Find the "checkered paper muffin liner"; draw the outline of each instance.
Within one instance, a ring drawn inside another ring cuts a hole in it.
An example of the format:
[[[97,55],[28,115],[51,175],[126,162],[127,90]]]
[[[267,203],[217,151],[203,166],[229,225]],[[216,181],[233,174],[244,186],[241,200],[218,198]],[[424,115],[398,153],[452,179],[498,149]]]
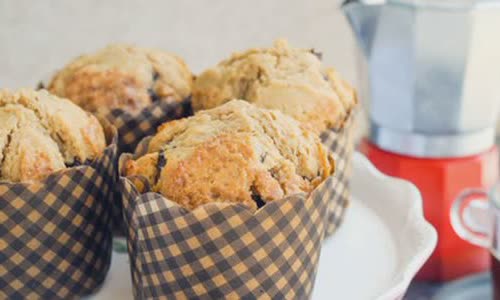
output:
[[[157,193],[152,192],[147,180],[140,176],[126,177],[120,177],[120,187],[123,196],[124,216],[126,226],[134,295],[136,299],[165,298],[198,298],[205,299],[238,298],[250,299],[254,298],[301,299],[310,298],[313,287],[322,240],[324,236],[328,206],[333,206],[332,199],[334,177],[329,177],[307,197],[304,193],[268,203],[255,212],[242,205],[233,203],[214,203],[203,205],[192,211],[187,210]],[[151,136],[140,141],[134,154],[121,154],[119,165],[122,175],[127,161],[136,158],[147,151]]]
[[[332,183],[332,198],[331,203],[328,207],[328,222],[326,228],[326,237],[332,234],[337,230],[344,218],[345,213],[350,201],[350,192],[349,181],[351,176],[352,164],[352,157],[354,150],[354,137],[355,119],[356,115],[355,110],[350,112],[343,125],[340,129],[333,129],[322,133],[320,137],[323,143],[333,154],[335,162],[335,174]]]
[[[181,102],[170,103],[165,101],[157,101],[137,113],[131,113],[121,109],[115,109],[102,115],[97,114],[99,118],[107,121],[116,126],[119,137],[118,145],[119,153],[134,152],[137,145],[143,138],[155,134],[158,127],[165,122],[185,117],[192,114],[190,97]],[[123,225],[122,212],[121,196],[117,191],[115,197],[116,201],[113,210],[114,227],[117,234],[124,234],[125,230]]]
[[[121,109],[114,109],[102,116],[117,128],[119,136],[119,141],[118,146],[121,153],[129,152],[134,152],[137,145],[144,137],[155,134],[158,127],[168,121],[178,119],[192,115],[191,102],[189,97],[181,102],[170,103],[165,101],[157,101],[153,103],[139,112],[134,114]]]
[[[145,183],[140,177],[120,178],[124,199],[124,215],[128,229],[128,244],[134,295],[136,299],[279,299],[308,299],[312,293],[326,220],[327,206],[331,204],[331,176],[307,198],[304,193],[268,203],[255,212],[240,204],[214,203],[203,205],[192,211],[188,211],[157,193],[139,193],[136,187],[138,181]],[[142,185],[147,191],[147,184]]]
[[[49,299],[76,298],[92,293],[101,285],[109,269],[112,248],[111,211],[113,196],[113,188],[116,184],[117,176],[117,144],[116,129],[110,127],[106,130],[111,142],[100,157],[88,165],[74,167],[51,175],[41,182],[27,183],[18,183],[0,182],[0,299]]]

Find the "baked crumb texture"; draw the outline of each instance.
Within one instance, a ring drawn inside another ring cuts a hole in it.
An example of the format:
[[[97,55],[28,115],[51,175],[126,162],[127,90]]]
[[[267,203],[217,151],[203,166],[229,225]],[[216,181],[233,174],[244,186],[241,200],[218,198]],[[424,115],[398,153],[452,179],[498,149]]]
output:
[[[245,101],[234,100],[216,108],[198,112],[195,116],[166,123],[159,128],[157,134],[150,139],[146,153],[135,160],[130,160],[126,163],[125,170],[126,175],[142,175],[148,180],[153,190],[189,209],[211,202],[235,202],[244,204],[254,209],[268,202],[301,192],[309,193],[320,183],[334,172],[334,161],[312,130],[278,111],[259,108]]]
[[[96,118],[68,100],[54,96],[43,90],[35,91],[26,89],[15,92],[4,90],[0,90],[0,180],[4,181],[21,182],[39,180],[56,171],[86,163],[94,159],[100,155],[106,146],[106,141],[103,128]]]
[[[243,99],[264,108],[277,109],[293,117],[301,122],[308,124],[317,132],[333,128],[341,128],[345,120],[358,102],[355,91],[346,81],[342,79],[335,69],[323,66],[321,62],[321,55],[312,49],[302,49],[290,47],[286,40],[279,39],[269,48],[257,48],[234,54],[214,67],[205,71],[196,78],[193,88],[192,103],[195,111],[216,107],[232,99]]]
[[[179,102],[188,97],[191,93],[193,78],[192,74],[185,63],[180,57],[162,50],[143,48],[135,46],[122,44],[115,44],[106,47],[94,53],[80,56],[68,64],[54,76],[48,87],[51,92],[59,96],[70,99],[84,109],[92,112],[103,111],[109,111],[113,109],[120,108],[130,112],[138,112],[157,101],[172,102]]]

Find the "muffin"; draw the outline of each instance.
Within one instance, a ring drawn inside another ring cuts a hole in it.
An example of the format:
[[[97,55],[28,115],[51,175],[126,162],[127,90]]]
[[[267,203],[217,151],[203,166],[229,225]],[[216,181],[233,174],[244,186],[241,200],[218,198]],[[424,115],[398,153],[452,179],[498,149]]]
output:
[[[231,202],[240,203],[254,209],[268,202],[280,199],[298,193],[309,193],[334,171],[334,161],[322,145],[320,140],[308,126],[300,123],[276,110],[263,109],[241,100],[234,100],[216,108],[199,112],[195,116],[166,123],[159,128],[157,134],[150,139],[144,155],[126,162],[125,176],[142,175],[149,181],[152,191],[157,192],[186,208],[192,209],[209,202]]]
[[[239,53],[234,54],[214,67],[207,70],[197,77],[193,85],[192,106],[195,111],[216,107],[234,98],[246,100],[264,108],[277,109],[284,113],[293,117],[301,122],[308,124],[318,133],[331,128],[341,128],[348,115],[357,102],[356,94],[353,88],[345,81],[339,75],[333,68],[323,67],[320,59],[321,55],[310,49],[291,48],[285,40],[277,40],[273,47],[252,49]]]
[[[68,100],[54,96],[45,91],[26,90],[15,92],[4,90],[0,91],[0,181],[23,182],[40,180],[57,171],[88,162],[95,159],[101,154],[106,146],[104,131],[97,119],[93,116]]]
[[[165,51],[144,48],[128,45],[111,45],[92,54],[82,55],[71,62],[55,75],[48,86],[49,91],[59,96],[70,99],[78,105],[91,112],[106,111],[119,108],[129,112],[137,112],[158,101],[167,102],[179,102],[191,95],[192,83],[192,74],[182,59]]]

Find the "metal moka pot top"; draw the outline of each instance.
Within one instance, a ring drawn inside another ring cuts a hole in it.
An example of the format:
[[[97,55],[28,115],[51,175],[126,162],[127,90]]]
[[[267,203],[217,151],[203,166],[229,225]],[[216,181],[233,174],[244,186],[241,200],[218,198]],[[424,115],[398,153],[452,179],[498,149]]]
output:
[[[418,157],[459,157],[476,154],[486,150],[494,144],[495,126],[499,106],[500,90],[500,1],[488,1],[389,0],[370,2],[351,0],[344,2],[342,7],[352,27],[361,50],[360,61],[362,80],[361,97],[370,101],[371,140],[385,150]]]

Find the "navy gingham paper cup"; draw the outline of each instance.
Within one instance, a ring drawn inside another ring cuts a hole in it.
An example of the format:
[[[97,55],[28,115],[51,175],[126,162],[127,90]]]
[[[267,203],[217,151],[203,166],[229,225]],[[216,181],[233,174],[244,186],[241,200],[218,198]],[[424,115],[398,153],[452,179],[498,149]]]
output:
[[[334,177],[330,176],[307,197],[304,193],[267,203],[255,212],[241,204],[231,203],[213,203],[202,205],[191,212],[159,194],[152,192],[147,180],[140,175],[120,178],[120,187],[123,198],[125,224],[127,228],[127,242],[135,299],[180,298],[207,298],[211,299],[228,298],[289,298],[306,299],[311,297],[322,242],[327,224],[328,210],[332,203]],[[120,156],[119,164],[122,175],[128,160],[138,157],[147,151],[151,137],[147,137],[140,142],[134,155],[126,153]]]
[[[312,294],[327,217],[327,206],[331,204],[331,191],[332,177],[328,178],[308,197],[302,193],[268,203],[255,212],[240,204],[228,203],[212,203],[203,205],[191,211],[183,208],[157,193],[148,192],[147,183],[140,177],[127,178],[121,177],[120,182],[124,199],[124,216],[127,227],[128,248],[134,295],[135,299],[261,299],[308,299]],[[142,186],[140,193],[136,186]]]
[[[328,222],[326,228],[326,236],[332,235],[338,229],[342,222],[346,211],[349,205],[351,196],[349,184],[352,172],[352,158],[354,151],[354,143],[356,110],[354,108],[348,115],[341,127],[322,132],[321,137],[322,142],[329,150],[333,155],[335,163],[335,172],[333,180],[331,184],[332,191],[332,201],[328,208]]]
[[[105,126],[109,144],[100,157],[86,165],[69,168],[51,175],[41,182],[21,183],[0,182],[0,299],[47,299],[78,298],[95,292],[101,285],[105,278],[109,268],[112,249],[112,220],[113,190],[116,185],[117,161],[116,128]]]
[[[134,152],[137,145],[144,138],[155,134],[158,127],[166,122],[182,118],[192,115],[191,101],[189,97],[180,102],[159,100],[146,107],[139,112],[133,113],[117,108],[98,116],[107,120],[117,128],[119,137],[118,146],[120,153],[129,153]]]
[[[189,97],[180,102],[156,101],[140,111],[135,113],[131,113],[121,109],[114,109],[103,114],[95,113],[99,119],[107,120],[117,128],[119,138],[118,145],[119,153],[130,152],[134,152],[139,142],[148,136],[154,135],[158,127],[166,122],[192,115],[191,102]],[[115,204],[113,208],[113,221],[116,235],[124,235],[126,230],[123,225],[121,196],[117,188],[115,192]]]
[[[163,99],[155,101],[148,106],[136,112],[130,112],[120,108],[116,108],[109,111],[105,110],[93,112],[101,121],[106,121],[116,127],[118,134],[118,153],[134,152],[138,143],[146,137],[155,134],[158,127],[163,123],[192,115],[191,98],[187,97],[181,101],[175,101],[171,99]],[[123,224],[121,197],[119,191],[115,191],[115,202],[113,208],[113,226],[116,235],[124,235],[125,231]],[[37,87],[39,89],[46,89],[49,85],[50,77],[40,81]]]

